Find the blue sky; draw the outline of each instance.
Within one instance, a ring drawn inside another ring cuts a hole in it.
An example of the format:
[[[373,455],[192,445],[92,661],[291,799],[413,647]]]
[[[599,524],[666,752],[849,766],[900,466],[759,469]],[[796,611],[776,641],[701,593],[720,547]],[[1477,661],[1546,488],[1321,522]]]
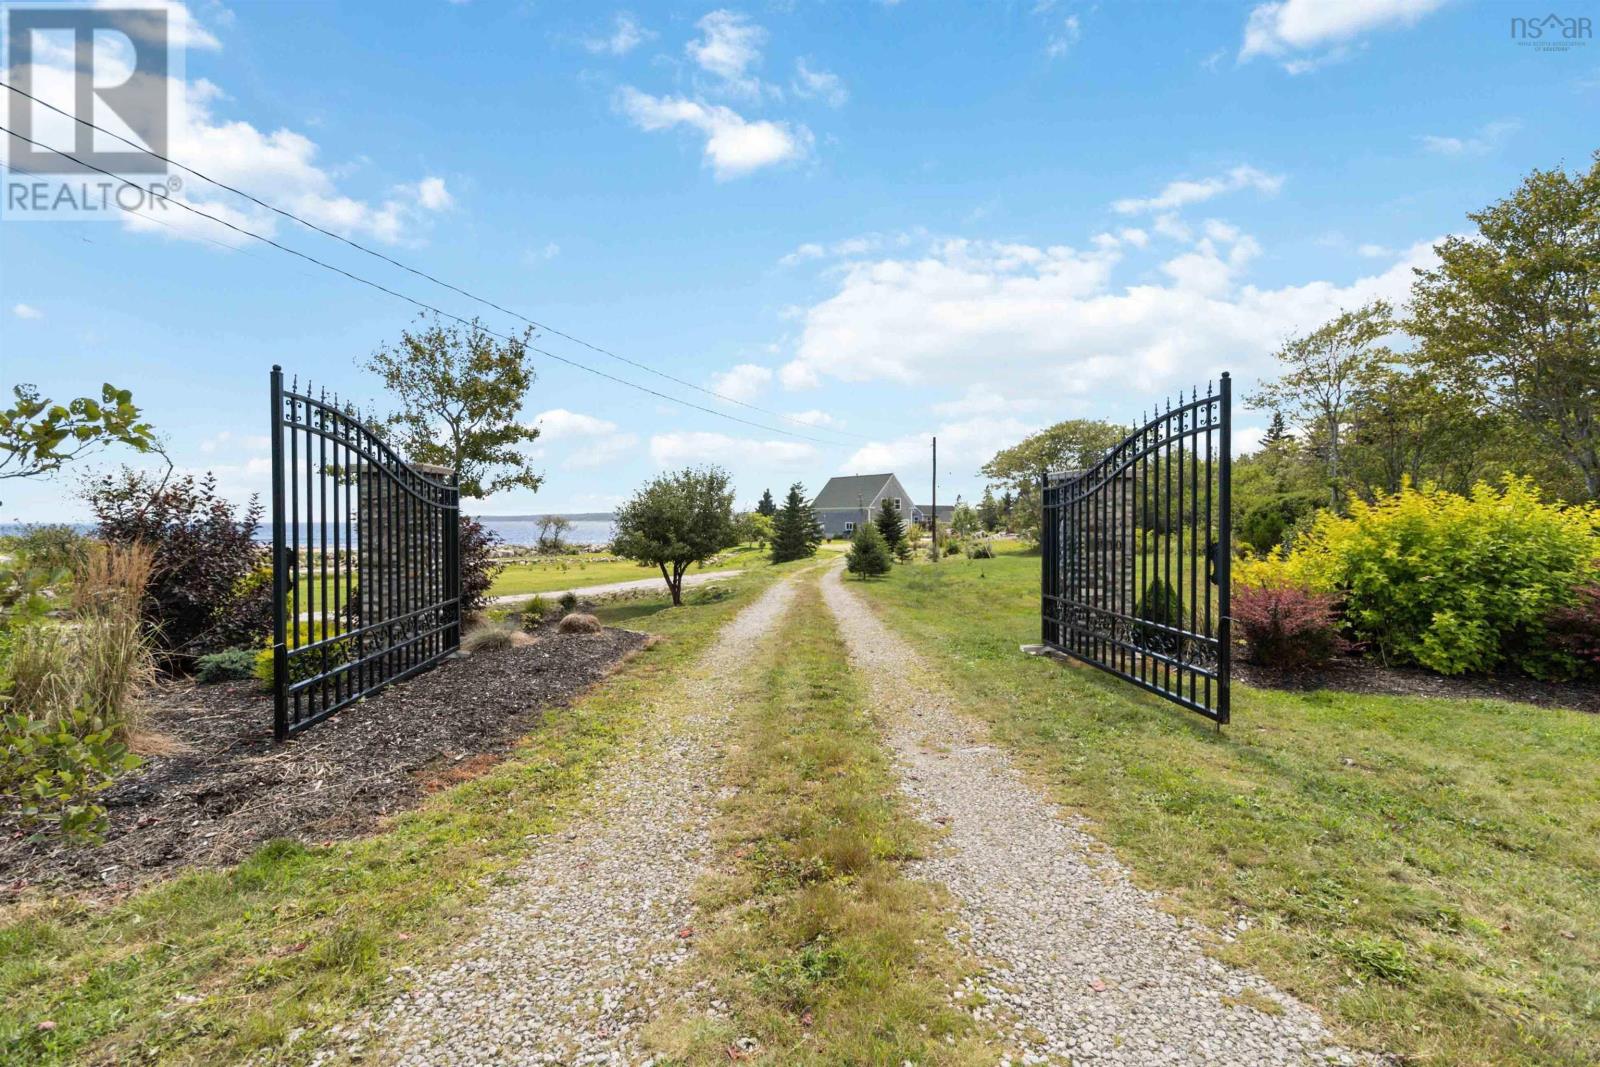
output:
[[[1246,4],[978,3],[502,4],[195,3],[183,15],[188,116],[173,140],[173,156],[551,326],[808,426],[718,403],[550,335],[538,343],[606,371],[818,440],[759,430],[665,403],[542,358],[523,416],[546,430],[535,451],[548,480],[538,494],[510,493],[474,505],[486,513],[607,510],[659,469],[712,461],[730,468],[744,502],[798,480],[814,490],[831,474],[893,470],[925,496],[928,436],[940,435],[941,501],[982,491],[977,469],[998,448],[1063,417],[1135,418],[1153,399],[1231,370],[1245,393],[1281,339],[1377,295],[1400,300],[1433,241],[1468,225],[1464,214],[1506,194],[1529,168],[1587,165],[1600,106],[1600,44],[1551,53],[1518,46],[1508,28],[1521,6],[1411,0]],[[193,221],[0,224],[0,383],[33,382],[55,398],[95,391],[104,379],[132,388],[183,470],[213,469],[231,495],[266,490],[266,374],[274,362],[365,404],[382,398],[357,361],[413,321],[408,305]],[[262,233],[501,331],[517,322],[194,182],[182,195]],[[82,518],[68,480],[3,486],[0,522]],[[1263,418],[1239,407],[1243,440]],[[1600,15],[1595,5],[1563,4],[1561,13]]]

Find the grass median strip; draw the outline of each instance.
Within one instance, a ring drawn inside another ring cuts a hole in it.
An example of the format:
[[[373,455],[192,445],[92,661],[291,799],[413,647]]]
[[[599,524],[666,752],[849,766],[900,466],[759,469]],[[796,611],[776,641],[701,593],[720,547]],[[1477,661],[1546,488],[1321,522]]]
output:
[[[705,919],[695,960],[684,980],[705,982],[725,1010],[708,1019],[700,996],[683,1013],[658,1021],[650,1035],[666,1064],[707,1064],[754,1057],[786,1064],[878,1063],[931,1065],[994,1062],[995,1055],[971,1020],[948,1001],[966,966],[944,934],[953,914],[933,886],[906,877],[902,864],[928,846],[930,833],[908,812],[860,685],[812,577],[806,579],[779,634],[752,663],[738,743],[727,762],[727,784],[735,789],[717,824],[720,870],[701,887]]]
[[[888,622],[921,646],[952,692],[1070,808],[1083,814],[1141,880],[1224,936],[1212,946],[1223,959],[1252,968],[1320,1010],[1345,1039],[1382,1048],[1417,1064],[1590,1065],[1600,1061],[1600,719],[1594,715],[1501,702],[1234,689],[1234,723],[1219,734],[1202,719],[1102,674],[1020,655],[1017,645],[1038,640],[1038,556],[1009,553],[990,560],[947,559],[938,565],[897,568],[887,581],[864,586]]]
[[[625,624],[667,637],[573,706],[552,711],[525,743],[482,777],[440,792],[375,836],[321,846],[273,841],[232,870],[187,873],[109,906],[36,898],[0,911],[0,1063],[147,1062],[190,1064],[304,1062],[326,1028],[388,995],[384,981],[402,965],[423,963],[471,932],[471,907],[535,845],[528,840],[558,829],[621,737],[652,712],[654,701],[706,647],[720,627],[785,568],[766,568],[738,582],[727,598],[690,607],[634,612]]]

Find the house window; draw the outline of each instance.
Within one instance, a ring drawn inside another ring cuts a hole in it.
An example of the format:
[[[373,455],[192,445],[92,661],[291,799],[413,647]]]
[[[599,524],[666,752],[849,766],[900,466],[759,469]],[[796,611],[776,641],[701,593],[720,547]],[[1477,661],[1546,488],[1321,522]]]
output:
[[[844,532],[847,534],[854,534],[856,524],[852,521],[846,521],[844,525]]]
[[[893,505],[894,503],[894,510],[898,511],[902,511],[902,498],[894,498]]]

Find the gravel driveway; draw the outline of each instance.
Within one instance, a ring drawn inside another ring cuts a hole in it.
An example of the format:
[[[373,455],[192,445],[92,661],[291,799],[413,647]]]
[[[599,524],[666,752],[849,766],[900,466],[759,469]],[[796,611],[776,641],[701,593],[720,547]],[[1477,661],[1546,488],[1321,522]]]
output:
[[[957,712],[908,643],[884,625],[846,584],[836,566],[822,580],[826,603],[838,620],[853,662],[870,682],[876,707],[886,716],[905,791],[917,804],[923,817],[948,828],[943,850],[918,866],[919,873],[947,886],[958,900],[972,949],[989,968],[970,990],[1001,1006],[1000,1021],[1014,1025],[1024,1063],[1222,1065],[1359,1063],[1367,1059],[1334,1046],[1316,1013],[1260,978],[1205,956],[1189,925],[1166,913],[1093,838],[1028,785],[976,724]]]
[[[725,730],[752,645],[773,631],[793,594],[793,578],[777,583],[727,625],[704,657],[659,699],[643,731],[610,761],[585,808],[563,833],[537,843],[535,853],[488,902],[481,932],[459,950],[456,961],[432,975],[413,975],[412,989],[344,1043],[346,1052],[377,1041],[366,1061],[403,1065],[622,1064],[641,1062],[637,1036],[665,995],[660,975],[688,954],[692,938],[692,890],[708,856]]]

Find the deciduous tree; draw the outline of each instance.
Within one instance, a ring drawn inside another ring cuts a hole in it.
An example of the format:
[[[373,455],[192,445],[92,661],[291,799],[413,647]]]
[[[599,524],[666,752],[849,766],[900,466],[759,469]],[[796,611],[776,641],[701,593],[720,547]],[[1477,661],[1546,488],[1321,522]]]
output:
[[[734,494],[728,473],[718,467],[685,470],[656,478],[644,486],[616,515],[612,550],[623,557],[658,566],[668,586],[674,605],[681,605],[682,579],[688,568],[737,543],[738,536],[732,510]]]
[[[1324,444],[1331,505],[1338,507],[1341,496],[1341,444],[1351,396],[1363,371],[1395,360],[1394,354],[1378,342],[1396,329],[1390,306],[1381,300],[1346,312],[1303,337],[1291,339],[1275,354],[1286,370],[1280,378],[1266,382],[1246,402],[1252,407],[1282,413],[1300,425],[1308,436],[1318,437]]]
[[[1105,452],[1125,437],[1126,430],[1111,423],[1097,420],[1067,420],[1044,429],[997,453],[981,470],[992,483],[1006,486],[1016,495],[1008,511],[1013,517],[1013,528],[1026,533],[1036,532],[1040,523],[1039,480],[1042,474],[1054,471],[1083,469],[1100,460]]]
[[[1469,216],[1479,231],[1472,236],[1450,237],[1435,246],[1439,267],[1418,271],[1407,329],[1420,341],[1417,362],[1438,374],[1441,383],[1512,419],[1579,470],[1591,499],[1600,499],[1600,151],[1587,172],[1570,175],[1561,169],[1533,171],[1508,198]]]
[[[0,479],[25,478],[52,475],[68,463],[117,444],[138,452],[164,455],[151,425],[143,420],[141,409],[134,405],[130,391],[104,383],[99,400],[82,396],[60,405],[41,395],[35,385],[21,384],[12,387],[13,404],[0,412]]]
[[[422,317],[416,329],[403,331],[400,342],[374,353],[363,366],[379,375],[401,406],[382,423],[401,450],[412,460],[453,468],[463,497],[481,498],[506,488],[538,489],[543,479],[521,448],[539,437],[539,429],[519,422],[519,414],[535,376],[527,356],[527,345],[534,335],[531,327],[518,338],[503,341],[475,321],[465,327]]]

